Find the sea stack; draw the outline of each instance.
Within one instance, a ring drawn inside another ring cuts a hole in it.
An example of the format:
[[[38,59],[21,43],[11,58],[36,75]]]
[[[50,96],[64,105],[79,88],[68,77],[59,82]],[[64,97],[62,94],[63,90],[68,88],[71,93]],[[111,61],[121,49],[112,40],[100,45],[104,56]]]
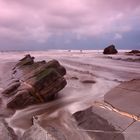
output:
[[[116,48],[115,49],[115,44],[114,46],[113,44],[105,48],[103,54],[117,54],[118,52]]]

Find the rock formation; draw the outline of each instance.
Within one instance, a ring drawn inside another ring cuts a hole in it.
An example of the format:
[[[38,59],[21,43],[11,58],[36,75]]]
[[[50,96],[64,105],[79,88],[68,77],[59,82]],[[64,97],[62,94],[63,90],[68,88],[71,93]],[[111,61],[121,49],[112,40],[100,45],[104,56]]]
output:
[[[121,134],[121,130],[118,130],[122,127],[116,129],[113,123],[112,123],[110,118],[116,119],[124,119],[117,116],[116,118],[115,116],[112,112],[106,111],[107,110],[95,106],[91,106],[90,108],[80,111],[77,112],[73,114],[73,116],[76,120],[79,127],[79,129],[80,129],[88,133],[89,136],[95,140],[124,140],[124,136]]]
[[[127,114],[127,116],[129,116],[135,119],[139,118],[140,110],[139,111],[140,101],[139,103],[140,95],[140,79],[134,79],[129,81],[123,82],[119,85],[104,95],[104,101],[108,103],[112,106],[119,110],[120,110],[124,113],[122,114]]]
[[[117,54],[118,52],[116,48],[115,49],[115,45],[111,45],[107,47],[104,49],[103,55],[104,54]]]
[[[133,55],[140,56],[140,50],[132,50],[129,52],[124,53],[127,55]]]
[[[128,53],[132,54],[136,54],[140,53],[140,51],[138,50],[132,50]]]
[[[0,140],[18,140],[16,135],[15,134],[12,128],[10,128],[4,119],[0,117]]]
[[[27,55],[17,63],[13,69],[11,81],[2,93],[2,95],[6,97],[7,99],[7,107],[10,108],[17,108],[15,109],[23,108],[29,105],[46,102],[54,97],[55,97],[56,93],[57,93],[66,86],[66,81],[63,76],[67,73],[64,67],[60,65],[58,61],[56,60],[52,60],[48,62],[44,61],[36,62],[34,62],[34,57],[29,56],[31,55]]]

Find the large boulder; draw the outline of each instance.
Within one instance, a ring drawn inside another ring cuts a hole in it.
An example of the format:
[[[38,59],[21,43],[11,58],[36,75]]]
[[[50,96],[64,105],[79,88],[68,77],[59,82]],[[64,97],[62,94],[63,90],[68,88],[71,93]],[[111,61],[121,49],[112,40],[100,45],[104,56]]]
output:
[[[34,57],[29,56],[31,55],[27,55],[17,63],[13,69],[11,81],[2,93],[2,95],[6,97],[7,99],[7,107],[12,108],[20,109],[32,104],[43,103],[50,100],[54,98],[56,94],[66,86],[66,81],[64,77],[63,77],[66,73],[66,69],[62,66],[60,64],[57,60],[52,60],[48,62],[44,61],[36,62],[34,62]]]
[[[111,45],[107,47],[104,49],[103,55],[104,54],[117,54],[118,52],[116,48],[115,49],[115,45]]]

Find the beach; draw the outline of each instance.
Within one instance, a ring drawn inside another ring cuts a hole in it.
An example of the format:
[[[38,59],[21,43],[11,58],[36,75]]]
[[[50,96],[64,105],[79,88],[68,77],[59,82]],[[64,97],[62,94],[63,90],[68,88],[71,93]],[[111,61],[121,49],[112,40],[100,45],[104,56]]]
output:
[[[82,50],[84,51],[76,50],[52,50],[48,51],[42,51],[0,52],[0,90],[2,91],[5,87],[12,68],[19,59],[23,58],[26,54],[30,54],[35,57],[35,61],[45,60],[48,61],[54,59],[58,60],[66,69],[67,73],[64,78],[67,80],[67,86],[62,90],[58,94],[56,99],[50,102],[38,105],[33,105],[21,110],[11,110],[6,108],[4,100],[1,96],[0,113],[2,117],[13,130],[18,139],[33,140],[46,140],[46,135],[51,140],[51,136],[58,140],[93,140],[91,139],[100,140],[109,140],[113,139],[118,140],[139,140],[139,134],[132,133],[140,128],[139,120],[135,120],[136,126],[131,125],[134,119],[127,115],[123,115],[119,112],[109,109],[112,107],[119,110],[127,113],[133,115],[140,116],[134,113],[138,111],[138,107],[136,102],[135,108],[137,106],[136,110],[133,112],[130,111],[134,109],[130,106],[126,107],[123,107],[122,102],[116,103],[121,97],[122,96],[118,94],[112,97],[112,93],[117,90],[116,87],[124,83],[124,82],[131,81],[135,79],[140,80],[140,56],[131,55],[127,55],[122,51],[115,55],[103,55],[101,50],[97,51],[93,50]],[[74,114],[78,112],[85,110],[92,107],[92,111],[90,110],[87,111],[87,119],[84,115],[80,114],[81,118],[78,118],[79,114]],[[103,122],[98,129],[90,126],[92,123],[93,127],[96,122],[95,119],[99,120],[100,117],[100,120],[96,125],[101,121]],[[83,120],[79,120],[83,117],[85,121],[85,119],[90,120],[90,114],[94,119],[95,123],[89,122],[84,121],[82,125]],[[103,136],[101,133],[106,133],[103,128],[104,124],[108,130],[109,134]],[[137,96],[137,100],[140,99],[140,95],[138,95],[139,87],[132,87],[136,88]],[[131,103],[131,99],[133,96],[128,97],[126,94],[127,100],[125,101]],[[127,92],[130,92],[129,87]],[[88,133],[87,130],[92,130]],[[100,133],[100,136],[95,133]],[[140,81],[136,84],[139,85]],[[131,82],[129,86],[127,87],[131,86]],[[94,112],[95,114],[90,113]],[[120,106],[116,105],[120,104]],[[123,105],[127,106],[127,104]],[[112,105],[111,107],[108,105]],[[101,132],[99,132],[100,128]],[[109,131],[113,131],[112,133]]]

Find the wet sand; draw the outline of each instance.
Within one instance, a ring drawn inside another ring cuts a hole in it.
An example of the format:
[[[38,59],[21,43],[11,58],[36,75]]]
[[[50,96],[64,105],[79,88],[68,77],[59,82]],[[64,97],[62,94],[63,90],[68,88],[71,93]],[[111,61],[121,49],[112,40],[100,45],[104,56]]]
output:
[[[19,136],[23,135],[27,137],[28,136],[27,132],[33,127],[33,116],[37,116],[37,120],[38,124],[47,131],[49,131],[49,125],[57,130],[54,131],[60,130],[58,131],[63,134],[65,140],[69,140],[73,139],[74,140],[84,140],[93,139],[88,136],[86,132],[76,130],[80,128],[76,125],[77,123],[72,116],[72,114],[78,111],[83,110],[93,105],[97,101],[101,102],[104,101],[104,95],[117,86],[122,83],[122,82],[140,78],[140,62],[129,62],[121,60],[109,58],[99,53],[89,52],[66,52],[68,51],[63,52],[59,52],[35,52],[11,53],[11,57],[8,57],[8,54],[4,53],[0,55],[1,63],[0,63],[2,73],[0,75],[5,75],[4,72],[8,76],[9,72],[6,72],[10,68],[9,62],[15,62],[26,54],[31,53],[31,55],[35,56],[36,60],[40,60],[45,59],[45,60],[56,59],[60,61],[60,63],[66,67],[67,71],[66,80],[67,78],[68,83],[65,89],[62,90],[58,95],[57,99],[51,102],[44,104],[31,106],[25,109],[16,111],[13,115],[5,119],[11,128],[12,127]],[[110,57],[124,57],[121,52],[121,55],[115,55]],[[1,81],[1,90],[4,86],[3,81]],[[93,82],[85,83],[81,81],[95,81]],[[12,115],[13,113],[11,110],[7,112]],[[94,109],[98,113],[100,109]],[[105,118],[103,114],[103,118],[108,119],[110,115]],[[115,128],[116,130],[116,124],[112,123]],[[128,135],[126,140],[130,140]],[[104,114],[107,112],[100,111]],[[117,118],[119,123],[120,118]],[[43,140],[43,133],[41,138]],[[4,109],[6,113],[6,109]],[[3,79],[3,77],[0,78]]]

